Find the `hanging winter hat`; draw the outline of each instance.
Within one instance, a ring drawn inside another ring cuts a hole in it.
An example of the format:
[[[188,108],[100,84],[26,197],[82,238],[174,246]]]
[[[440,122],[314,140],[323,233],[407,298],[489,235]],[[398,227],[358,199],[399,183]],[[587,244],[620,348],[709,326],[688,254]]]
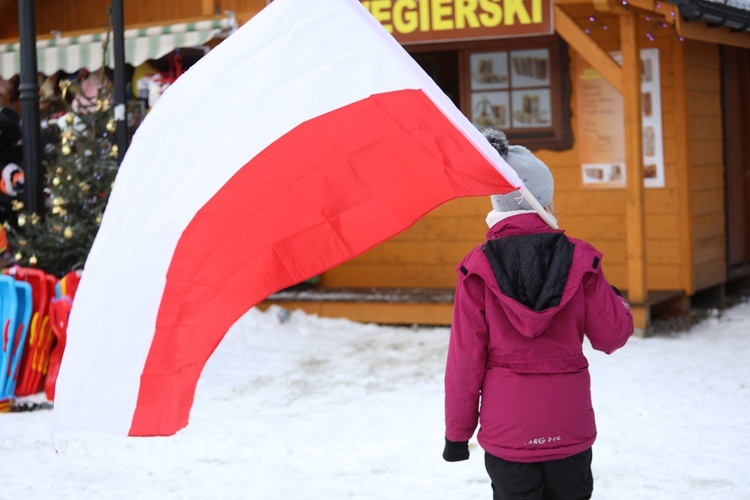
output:
[[[17,145],[21,138],[20,114],[12,108],[8,107],[0,107],[0,152],[4,151],[8,148]]]
[[[3,166],[0,170],[0,193],[11,197],[15,197],[24,192],[24,172],[18,164],[12,162]]]
[[[482,134],[500,154],[503,159],[515,170],[528,190],[536,197],[543,208],[551,204],[554,190],[554,181],[550,169],[526,148],[518,145],[511,146],[503,132],[493,129],[485,129]],[[502,212],[525,210],[533,210],[530,204],[523,197],[518,190],[507,194],[491,196],[492,205],[494,210]]]

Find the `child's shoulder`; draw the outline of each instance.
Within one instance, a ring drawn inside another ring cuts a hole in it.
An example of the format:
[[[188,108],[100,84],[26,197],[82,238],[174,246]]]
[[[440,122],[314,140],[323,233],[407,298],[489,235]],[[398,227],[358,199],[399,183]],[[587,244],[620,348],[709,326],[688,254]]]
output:
[[[601,263],[604,257],[603,253],[596,248],[589,242],[566,235],[569,241],[574,244],[573,263],[573,267],[578,266],[584,272],[590,272],[599,273],[601,270]]]

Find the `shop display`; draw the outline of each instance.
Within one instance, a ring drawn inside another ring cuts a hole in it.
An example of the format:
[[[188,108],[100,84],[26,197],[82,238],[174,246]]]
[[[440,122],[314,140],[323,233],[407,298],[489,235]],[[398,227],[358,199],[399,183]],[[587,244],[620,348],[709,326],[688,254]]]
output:
[[[510,133],[513,129],[548,128],[552,126],[552,117],[550,87],[549,49],[535,49],[531,50],[484,52],[470,53],[471,83],[471,120],[477,128],[493,127]]]
[[[509,105],[507,92],[485,92],[483,93],[478,93],[472,96],[472,121],[474,125],[480,128],[491,127],[499,129],[503,129],[509,127],[508,112]]]
[[[540,80],[547,80],[547,58],[531,57],[513,57],[513,64],[516,74]]]
[[[519,94],[521,95],[521,102],[520,106],[514,106],[515,110],[513,115],[515,127],[530,125],[541,125],[549,123],[549,112],[548,105],[540,94],[536,93],[524,93]]]

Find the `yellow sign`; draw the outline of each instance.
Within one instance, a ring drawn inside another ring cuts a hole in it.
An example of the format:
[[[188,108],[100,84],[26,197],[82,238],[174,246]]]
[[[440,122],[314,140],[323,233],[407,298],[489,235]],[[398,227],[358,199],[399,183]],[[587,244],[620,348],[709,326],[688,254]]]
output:
[[[552,0],[362,0],[361,2],[384,27],[401,43],[421,43],[438,41],[461,40],[484,38],[495,38],[551,34],[554,30],[552,18]]]

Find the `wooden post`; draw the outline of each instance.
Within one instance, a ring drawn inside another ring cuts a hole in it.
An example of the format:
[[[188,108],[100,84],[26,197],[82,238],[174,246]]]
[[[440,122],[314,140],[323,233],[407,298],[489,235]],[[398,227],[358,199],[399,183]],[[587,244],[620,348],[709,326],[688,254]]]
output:
[[[673,36],[673,65],[675,76],[675,118],[677,143],[685,146],[677,148],[676,169],[676,177],[680,199],[680,207],[679,228],[681,253],[680,258],[681,266],[682,286],[687,295],[692,295],[694,291],[694,277],[695,273],[694,264],[693,222],[692,217],[692,188],[689,152],[690,137],[688,107],[687,72],[685,56],[685,44]]]
[[[623,83],[622,69],[609,54],[600,45],[581,29],[571,17],[560,7],[556,4],[555,9],[555,30],[562,38],[580,54],[584,56],[587,62],[603,76],[607,82],[615,88],[619,93],[623,94],[622,81]]]
[[[212,16],[218,14],[216,11],[215,0],[201,0],[201,12],[203,16]]]
[[[21,69],[19,90],[21,103],[22,131],[23,167],[25,171],[25,196],[26,208],[28,212],[44,217],[44,168],[41,162],[41,151],[39,101],[39,89],[37,77],[37,63],[35,13],[35,0],[19,0],[19,21]]]
[[[643,176],[641,100],[641,64],[637,36],[636,16],[628,12],[620,15],[620,41],[622,56],[623,84],[623,99],[625,122],[626,159],[627,169],[627,201],[626,214],[628,297],[633,307],[635,326],[643,335],[650,321],[647,299],[646,267],[645,258],[645,219]]]
[[[125,77],[126,69],[125,65],[124,26],[124,19],[123,0],[112,0],[111,7],[113,38],[114,98],[114,117],[116,125],[115,137],[118,150],[118,164],[121,164],[128,148],[127,112],[126,91],[127,86]]]

